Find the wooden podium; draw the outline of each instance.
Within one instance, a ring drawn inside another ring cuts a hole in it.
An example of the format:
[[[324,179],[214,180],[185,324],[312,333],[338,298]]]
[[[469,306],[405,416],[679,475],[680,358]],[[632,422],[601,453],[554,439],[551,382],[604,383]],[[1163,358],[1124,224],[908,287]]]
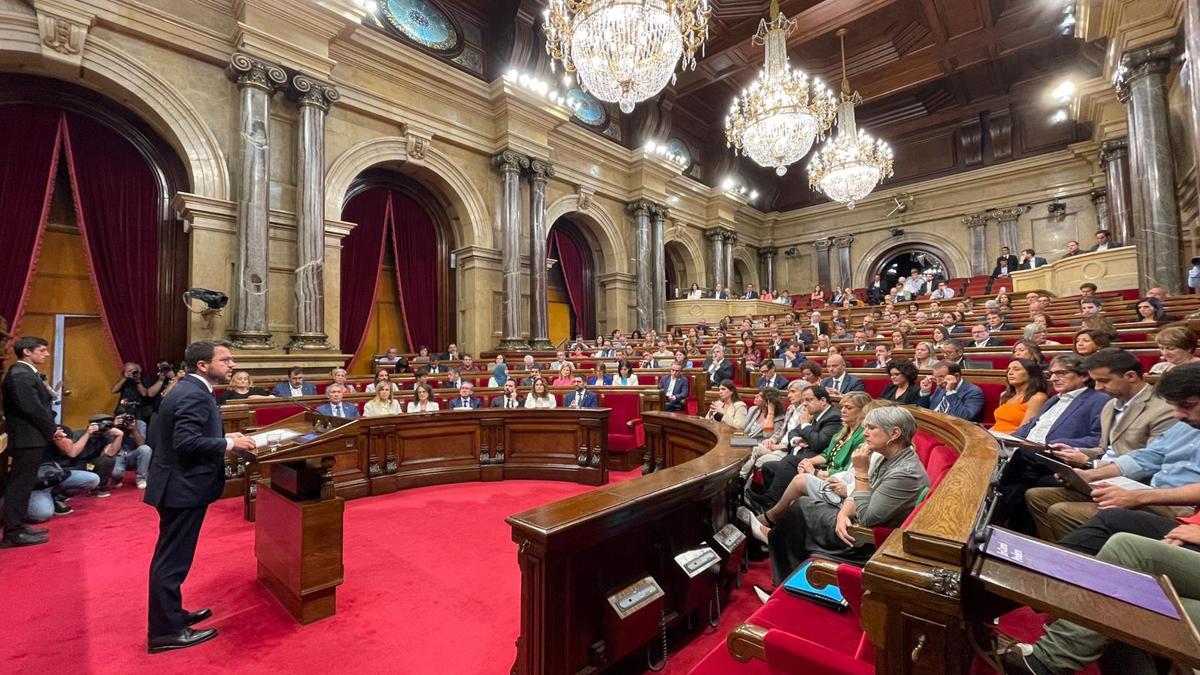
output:
[[[257,577],[298,622],[307,624],[332,615],[336,612],[336,590],[343,580],[342,542],[344,500],[335,494],[332,471],[337,456],[356,452],[357,430],[351,420],[327,417],[316,413],[306,413],[259,430],[255,435],[275,433],[288,439],[270,442],[254,451],[242,453],[243,458],[270,476],[270,481],[260,481],[255,500],[255,552],[257,559]]]

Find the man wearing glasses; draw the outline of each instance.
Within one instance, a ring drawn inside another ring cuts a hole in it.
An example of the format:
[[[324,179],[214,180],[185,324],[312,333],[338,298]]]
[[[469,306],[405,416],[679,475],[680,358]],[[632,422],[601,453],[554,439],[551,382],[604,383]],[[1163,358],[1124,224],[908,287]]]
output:
[[[1043,444],[1060,443],[1074,447],[1095,447],[1098,443],[1101,429],[1100,412],[1110,397],[1091,388],[1092,383],[1080,357],[1073,354],[1064,354],[1054,358],[1049,368],[1050,381],[1055,393],[1047,402],[1038,416],[1018,429],[1013,435]]]

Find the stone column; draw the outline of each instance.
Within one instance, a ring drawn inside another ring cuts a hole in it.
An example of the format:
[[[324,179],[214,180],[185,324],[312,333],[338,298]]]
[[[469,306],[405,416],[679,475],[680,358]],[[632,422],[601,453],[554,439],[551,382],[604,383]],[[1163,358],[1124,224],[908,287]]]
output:
[[[299,108],[296,163],[298,181],[296,194],[297,260],[295,271],[295,328],[289,350],[327,350],[332,348],[324,331],[325,298],[324,294],[325,244],[324,122],[329,108],[339,97],[337,90],[330,85],[298,73],[291,79],[288,96]]]
[[[521,291],[520,246],[521,242],[520,173],[531,166],[528,157],[507,148],[493,157],[493,165],[500,170],[502,177],[502,205],[500,222],[503,260],[502,333],[499,350],[526,350],[530,345],[521,337],[521,318],[520,307]]]
[[[1127,104],[1129,122],[1133,239],[1138,248],[1140,286],[1142,290],[1157,286],[1174,295],[1183,291],[1179,244],[1180,230],[1174,183],[1174,171],[1171,152],[1165,78],[1175,51],[1174,41],[1169,40],[1126,52],[1121,59],[1117,86],[1119,99]]]
[[[1107,194],[1107,189],[1103,188],[1098,188],[1092,190],[1089,194],[1096,212],[1097,224],[1097,229],[1108,229],[1109,222]]]
[[[1129,160],[1128,143],[1126,137],[1104,141],[1101,145],[1100,163],[1105,172],[1107,185],[1105,190],[1107,219],[1104,229],[1110,230],[1116,240],[1122,243],[1132,243],[1133,236],[1131,210],[1131,189],[1129,177]]]
[[[735,294],[739,295],[744,292],[744,288],[738,289],[733,289],[732,286],[735,278],[734,269],[734,250],[737,240],[737,233],[726,229],[723,233],[724,241],[724,279],[723,284],[731,287],[731,295]]]
[[[274,347],[268,325],[269,247],[269,116],[270,98],[287,82],[287,74],[278,66],[241,53],[233,54],[226,75],[237,84],[240,102],[240,163],[238,179],[238,248],[235,272],[233,344],[240,349],[270,349]]]
[[[1026,209],[1020,206],[991,211],[987,215],[994,218],[998,221],[999,229],[1000,247],[1007,246],[1012,254],[1016,255],[1020,249],[1017,225],[1019,217]]]
[[[665,312],[666,292],[664,222],[669,216],[669,209],[663,206],[656,206],[651,213],[651,246],[653,262],[653,323],[655,330],[661,333],[666,330],[666,316]]]
[[[758,250],[762,276],[760,280],[763,292],[776,290],[776,282],[775,261],[777,254],[777,248],[773,246],[768,247],[763,247]]]
[[[554,176],[554,167],[548,163],[538,159],[531,158],[529,171],[531,211],[530,224],[530,292],[531,314],[530,348],[536,350],[552,350],[553,346],[548,337],[548,290],[547,243],[548,229],[545,219],[545,191],[548,178]]]
[[[653,285],[654,267],[651,249],[651,214],[657,208],[650,200],[641,199],[627,205],[627,211],[633,216],[635,228],[637,291],[637,328],[643,335],[653,327],[654,313]]]
[[[710,243],[710,285],[715,288],[723,285],[724,273],[724,237],[721,228],[713,228],[705,231],[705,235]]]
[[[816,250],[816,258],[818,282],[822,287],[823,290],[829,290],[832,284],[831,280],[830,257],[829,251],[832,244],[832,240],[827,238],[814,241],[813,244]]]
[[[1181,75],[1186,79],[1188,85],[1185,89],[1188,95],[1187,112],[1191,128],[1192,157],[1200,157],[1200,0],[1185,0],[1185,6],[1183,36],[1185,50],[1189,57],[1185,62]],[[1200,172],[1197,172],[1195,178],[1199,195],[1200,193]]]
[[[988,219],[986,213],[976,213],[963,216],[962,221],[968,229],[971,266],[971,275],[989,274],[989,259],[986,242],[986,224]]]
[[[833,243],[837,248],[837,254],[839,265],[839,285],[845,288],[850,288],[852,284],[852,274],[851,265],[850,248],[854,240],[851,235],[833,237]]]

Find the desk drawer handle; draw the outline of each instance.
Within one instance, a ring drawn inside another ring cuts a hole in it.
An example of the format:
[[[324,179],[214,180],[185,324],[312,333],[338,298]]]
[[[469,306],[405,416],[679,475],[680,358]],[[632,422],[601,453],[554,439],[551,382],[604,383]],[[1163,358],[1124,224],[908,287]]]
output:
[[[921,634],[918,638],[917,643],[911,654],[911,659],[914,663],[918,661],[921,652],[926,643],[927,639],[926,634]]]

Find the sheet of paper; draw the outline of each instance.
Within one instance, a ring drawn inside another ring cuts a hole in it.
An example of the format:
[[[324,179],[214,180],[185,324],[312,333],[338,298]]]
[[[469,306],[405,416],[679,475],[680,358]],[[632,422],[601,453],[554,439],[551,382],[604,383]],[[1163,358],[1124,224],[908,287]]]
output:
[[[1106,484],[1128,490],[1139,490],[1152,489],[1149,485],[1131,479],[1123,476],[1108,478],[1090,483],[1093,487]]]
[[[257,448],[263,448],[273,443],[280,444],[295,437],[300,436],[298,432],[290,430],[276,430],[263,432],[249,436],[255,441]]]

